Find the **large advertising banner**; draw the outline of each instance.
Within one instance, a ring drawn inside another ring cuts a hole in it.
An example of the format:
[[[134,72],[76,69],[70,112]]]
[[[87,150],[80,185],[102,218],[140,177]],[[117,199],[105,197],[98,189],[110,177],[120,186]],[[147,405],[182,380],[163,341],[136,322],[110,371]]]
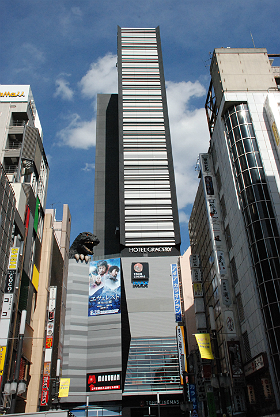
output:
[[[121,310],[120,302],[121,298],[121,271],[120,258],[112,258],[114,259],[109,259],[90,262],[89,271],[89,297],[88,316],[93,316],[109,314],[118,314]]]

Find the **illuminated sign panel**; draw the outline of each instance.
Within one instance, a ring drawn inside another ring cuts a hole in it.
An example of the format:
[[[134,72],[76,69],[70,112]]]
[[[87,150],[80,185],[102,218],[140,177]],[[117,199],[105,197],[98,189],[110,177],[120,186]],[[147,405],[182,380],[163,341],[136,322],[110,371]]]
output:
[[[95,373],[87,374],[87,381],[86,388],[87,392],[97,391],[114,390],[120,390],[121,388],[121,372],[113,372],[111,373]]]

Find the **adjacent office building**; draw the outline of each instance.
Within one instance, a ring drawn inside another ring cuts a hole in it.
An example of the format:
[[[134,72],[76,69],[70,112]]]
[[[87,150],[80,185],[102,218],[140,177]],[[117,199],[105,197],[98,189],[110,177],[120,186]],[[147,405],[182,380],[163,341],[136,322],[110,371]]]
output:
[[[51,344],[52,349],[48,349],[48,359],[52,350],[56,368],[56,356],[61,357],[61,337],[59,340],[59,330],[63,324],[65,293],[62,289],[68,272],[64,270],[64,259],[68,263],[69,232],[70,228],[68,207],[64,209],[64,222],[60,239],[55,239],[53,229],[57,223],[48,216],[43,233],[49,169],[43,145],[43,133],[31,89],[29,85],[0,85],[0,160],[2,164],[0,171],[1,179],[0,187],[1,233],[1,265],[0,269],[1,289],[0,351],[1,355],[0,380],[1,384],[1,409],[7,412],[25,412],[27,403],[34,405],[29,410],[37,410],[42,381],[43,351],[47,348],[46,343]],[[45,326],[49,319],[51,323],[46,341]],[[53,300],[54,291],[57,295],[57,303]],[[50,286],[57,288],[58,291],[50,290]],[[55,375],[55,371],[50,369],[50,375]],[[52,299],[51,309],[46,310]],[[52,240],[46,235],[52,235]],[[32,362],[36,363],[37,370]],[[56,321],[54,326],[54,316]],[[61,321],[62,325],[57,324]]]
[[[279,259],[280,251],[279,231],[280,219],[280,162],[279,158],[280,106],[280,68],[273,66],[273,56],[267,54],[266,49],[214,49],[210,68],[211,80],[206,103],[207,117],[211,139],[208,153],[200,155],[200,181],[189,224],[192,252],[191,265],[193,282],[202,282],[204,305],[198,313],[205,316],[197,330],[210,332],[217,341],[216,359],[212,368],[212,374],[223,373],[223,385],[219,379],[212,385],[216,391],[230,393],[231,402],[224,396],[224,401],[217,400],[217,409],[223,412],[246,413],[253,416],[275,414],[280,408],[279,384],[280,380],[280,267]]]
[[[88,263],[71,259],[69,265],[67,303],[63,361],[63,377],[71,377],[69,397],[60,400],[64,407],[69,406],[74,414],[76,407],[88,403],[91,409],[100,407],[127,416],[140,416],[157,413],[159,407],[161,416],[180,415],[180,404],[183,398],[178,356],[184,361],[184,344],[180,344],[178,355],[177,334],[182,337],[182,328],[175,325],[181,323],[179,290],[177,272],[177,260],[180,253],[180,237],[177,205],[162,60],[159,29],[136,29],[118,28],[118,65],[119,89],[118,94],[97,95],[97,124],[94,213],[94,233],[101,242],[95,249],[94,260]],[[177,314],[175,318],[174,293]]]

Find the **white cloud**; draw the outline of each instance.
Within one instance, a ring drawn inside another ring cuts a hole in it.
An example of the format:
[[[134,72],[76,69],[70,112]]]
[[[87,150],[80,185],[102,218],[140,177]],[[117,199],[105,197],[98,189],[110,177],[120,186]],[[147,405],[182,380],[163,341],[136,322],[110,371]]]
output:
[[[71,117],[71,121],[67,127],[61,130],[58,134],[60,140],[59,145],[66,145],[75,148],[87,149],[92,146],[95,146],[96,138],[96,120],[94,119],[90,121],[82,121],[78,114],[73,114]]]
[[[195,83],[189,82],[181,82],[177,83],[171,82],[167,82],[167,96],[173,154],[176,182],[177,195],[179,210],[187,206],[185,205],[193,203],[198,184],[197,175],[195,168],[197,157],[200,152],[208,152],[209,133],[207,125],[206,116],[204,108],[196,109],[190,109],[191,97],[200,97],[205,95],[205,89],[197,80]]]
[[[103,58],[98,58],[97,62],[92,63],[90,69],[80,82],[81,89],[83,94],[88,97],[96,99],[96,95],[99,93],[117,93],[117,80],[118,80],[116,64],[117,60],[117,56],[111,53],[107,53]]]
[[[54,94],[54,97],[59,97],[59,96],[64,100],[72,100],[74,94],[73,90],[71,90],[69,86],[69,82],[68,82],[61,77],[56,80],[56,90]]]
[[[96,107],[96,97],[97,93],[117,93],[117,80],[116,55],[109,53],[102,58],[98,58],[97,62],[92,63],[90,69],[82,79],[79,84],[83,94],[93,100],[94,107]],[[83,121],[78,114],[73,114],[69,125],[58,133],[58,136],[60,140],[60,145],[66,145],[75,148],[87,149],[92,146],[95,146],[96,136],[96,120],[95,116],[91,121]],[[57,82],[59,82],[57,90],[55,94],[63,96],[64,99],[71,99],[73,95],[72,90],[68,87],[68,83],[64,81],[61,76]]]
[[[184,223],[188,224],[189,220],[189,217],[191,217],[182,210],[179,210],[179,218],[180,224]]]
[[[95,164],[93,163],[85,163],[84,169],[83,167],[82,170],[88,172],[93,170],[94,168],[95,170]]]

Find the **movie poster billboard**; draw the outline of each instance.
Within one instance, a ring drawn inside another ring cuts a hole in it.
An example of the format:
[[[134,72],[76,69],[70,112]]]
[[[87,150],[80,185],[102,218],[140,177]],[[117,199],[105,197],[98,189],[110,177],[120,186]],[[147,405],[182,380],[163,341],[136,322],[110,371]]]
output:
[[[109,314],[118,314],[121,310],[120,302],[121,298],[121,273],[120,258],[114,258],[110,259],[94,261],[90,262],[89,271],[89,294],[88,317],[93,316]]]

